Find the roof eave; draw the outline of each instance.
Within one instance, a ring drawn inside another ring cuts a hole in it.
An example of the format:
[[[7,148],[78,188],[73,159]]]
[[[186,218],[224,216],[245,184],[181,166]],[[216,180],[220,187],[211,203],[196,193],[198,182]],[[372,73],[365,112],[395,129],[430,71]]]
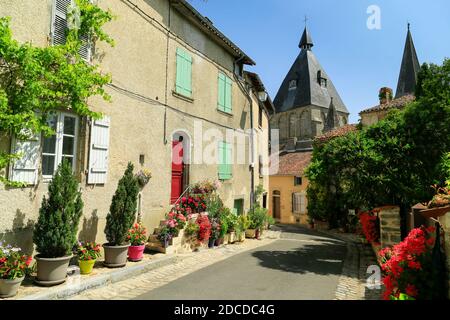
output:
[[[211,22],[202,15],[192,6],[184,0],[170,0],[171,5],[173,5],[178,11],[204,31],[214,36],[216,42],[226,49],[226,50],[236,58],[241,59],[242,63],[248,65],[253,66],[257,64],[236,45],[227,37],[215,27],[213,26]]]

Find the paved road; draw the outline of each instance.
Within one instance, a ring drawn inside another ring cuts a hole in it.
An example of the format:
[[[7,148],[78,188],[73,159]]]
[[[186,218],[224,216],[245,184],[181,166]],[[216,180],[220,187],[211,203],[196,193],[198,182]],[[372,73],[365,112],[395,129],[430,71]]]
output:
[[[142,300],[198,300],[217,300],[221,299],[232,300],[328,300],[334,299],[346,252],[345,243],[326,236],[320,236],[310,230],[284,226],[281,239],[267,246],[258,248],[232,257],[183,277],[157,289],[148,292],[136,298]]]

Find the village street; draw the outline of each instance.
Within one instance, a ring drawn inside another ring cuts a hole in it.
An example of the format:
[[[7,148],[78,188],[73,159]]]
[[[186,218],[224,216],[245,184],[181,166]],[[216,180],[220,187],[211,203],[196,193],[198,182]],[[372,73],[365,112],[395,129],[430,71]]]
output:
[[[178,263],[142,275],[134,278],[98,289],[91,290],[72,298],[77,300],[92,299],[107,299],[170,300],[175,299],[212,300],[219,299],[242,300],[248,299],[263,300],[275,300],[282,299],[293,300],[303,299],[330,300],[335,299],[336,293],[346,254],[346,244],[342,241],[301,228],[283,226],[275,229],[282,232],[268,231],[269,233],[278,234],[277,239],[263,239],[264,245],[227,257],[227,251],[242,250],[234,246],[196,253]],[[255,246],[258,240],[247,241],[247,246]]]

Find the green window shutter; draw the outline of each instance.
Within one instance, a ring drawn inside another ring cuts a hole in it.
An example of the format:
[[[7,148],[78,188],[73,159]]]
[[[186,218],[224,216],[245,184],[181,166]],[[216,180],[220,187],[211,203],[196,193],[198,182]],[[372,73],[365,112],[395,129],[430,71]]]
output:
[[[221,111],[226,112],[226,100],[225,95],[226,97],[226,77],[223,73],[219,73],[218,80],[218,109]]]
[[[232,154],[231,145],[224,142],[219,142],[219,148],[218,152],[219,162],[219,179],[222,180],[228,180],[232,178],[232,171],[231,156]]]
[[[232,80],[228,77],[226,77],[225,82],[225,112],[232,113]]]
[[[192,56],[187,52],[181,48],[177,48],[177,57],[176,61],[177,65],[176,76],[176,92],[183,95],[188,97],[192,97]]]

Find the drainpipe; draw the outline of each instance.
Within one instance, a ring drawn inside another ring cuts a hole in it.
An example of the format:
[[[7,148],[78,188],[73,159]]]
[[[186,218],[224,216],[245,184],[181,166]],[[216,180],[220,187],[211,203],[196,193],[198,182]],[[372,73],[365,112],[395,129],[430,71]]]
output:
[[[255,192],[254,175],[254,165],[255,161],[254,150],[254,130],[253,107],[253,102],[251,98],[250,93],[245,86],[243,86],[235,72],[237,64],[245,58],[245,56],[241,56],[240,58],[234,61],[234,67],[233,74],[236,81],[247,98],[249,102],[250,108],[250,124],[251,130],[250,134],[251,150],[251,159],[252,163],[250,168],[251,174],[251,192],[250,197],[251,203],[251,207],[250,207],[253,212],[254,208],[254,196]]]

